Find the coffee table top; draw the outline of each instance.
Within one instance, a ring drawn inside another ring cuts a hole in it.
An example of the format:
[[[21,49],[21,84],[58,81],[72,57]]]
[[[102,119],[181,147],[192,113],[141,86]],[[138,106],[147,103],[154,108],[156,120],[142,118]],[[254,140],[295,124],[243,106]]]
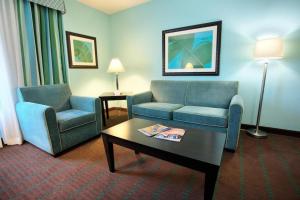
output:
[[[144,128],[158,123],[156,122],[142,119],[134,118],[122,123],[102,131],[102,133],[115,137],[123,139],[132,142],[140,144],[164,151],[180,155],[186,157],[218,166],[220,166],[221,161],[225,143],[226,136],[224,133],[220,133],[198,129],[188,128],[184,127],[185,131],[185,134],[180,142],[176,142],[149,137],[139,132],[138,129]],[[160,123],[167,126],[167,123]],[[177,128],[181,128],[179,125]]]

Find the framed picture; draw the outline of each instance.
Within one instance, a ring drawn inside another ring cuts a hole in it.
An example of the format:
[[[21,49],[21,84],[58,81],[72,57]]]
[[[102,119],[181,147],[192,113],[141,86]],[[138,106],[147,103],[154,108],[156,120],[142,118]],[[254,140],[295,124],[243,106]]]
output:
[[[68,57],[69,65],[70,68],[98,68],[97,52],[96,39],[95,37],[88,36],[76,33],[68,32],[67,30],[66,34],[67,42]]]
[[[209,75],[219,75],[220,52],[221,38],[221,32],[222,21],[214,22],[179,28],[167,30],[162,31],[163,62],[163,76],[186,76]]]

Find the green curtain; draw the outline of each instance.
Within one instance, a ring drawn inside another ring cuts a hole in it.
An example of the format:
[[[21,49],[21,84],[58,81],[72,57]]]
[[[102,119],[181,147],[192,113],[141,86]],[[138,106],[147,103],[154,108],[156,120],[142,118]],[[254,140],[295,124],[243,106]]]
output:
[[[31,3],[27,0],[17,0],[17,5],[20,35],[20,36],[24,81],[26,86],[44,85],[66,83],[68,82],[66,64],[65,49],[64,40],[65,42],[62,16],[62,12],[33,3]]]

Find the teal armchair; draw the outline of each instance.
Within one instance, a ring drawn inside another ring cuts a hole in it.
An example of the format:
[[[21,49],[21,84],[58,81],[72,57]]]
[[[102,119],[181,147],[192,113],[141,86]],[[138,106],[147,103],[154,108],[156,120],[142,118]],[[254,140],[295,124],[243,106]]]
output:
[[[98,98],[72,96],[69,86],[66,84],[59,85],[43,86],[18,88],[18,97],[19,101],[16,106],[17,115],[22,132],[24,140],[53,155],[55,155],[73,146],[83,142],[100,134],[100,130],[102,129],[101,108],[100,102]]]

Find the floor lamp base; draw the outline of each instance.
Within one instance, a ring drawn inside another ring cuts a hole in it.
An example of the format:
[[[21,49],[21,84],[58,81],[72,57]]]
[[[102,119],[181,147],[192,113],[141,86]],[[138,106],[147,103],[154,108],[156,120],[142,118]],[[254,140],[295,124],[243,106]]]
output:
[[[249,129],[248,131],[247,129],[247,133],[251,136],[258,138],[265,138],[269,135],[265,132],[260,130],[253,129]]]

